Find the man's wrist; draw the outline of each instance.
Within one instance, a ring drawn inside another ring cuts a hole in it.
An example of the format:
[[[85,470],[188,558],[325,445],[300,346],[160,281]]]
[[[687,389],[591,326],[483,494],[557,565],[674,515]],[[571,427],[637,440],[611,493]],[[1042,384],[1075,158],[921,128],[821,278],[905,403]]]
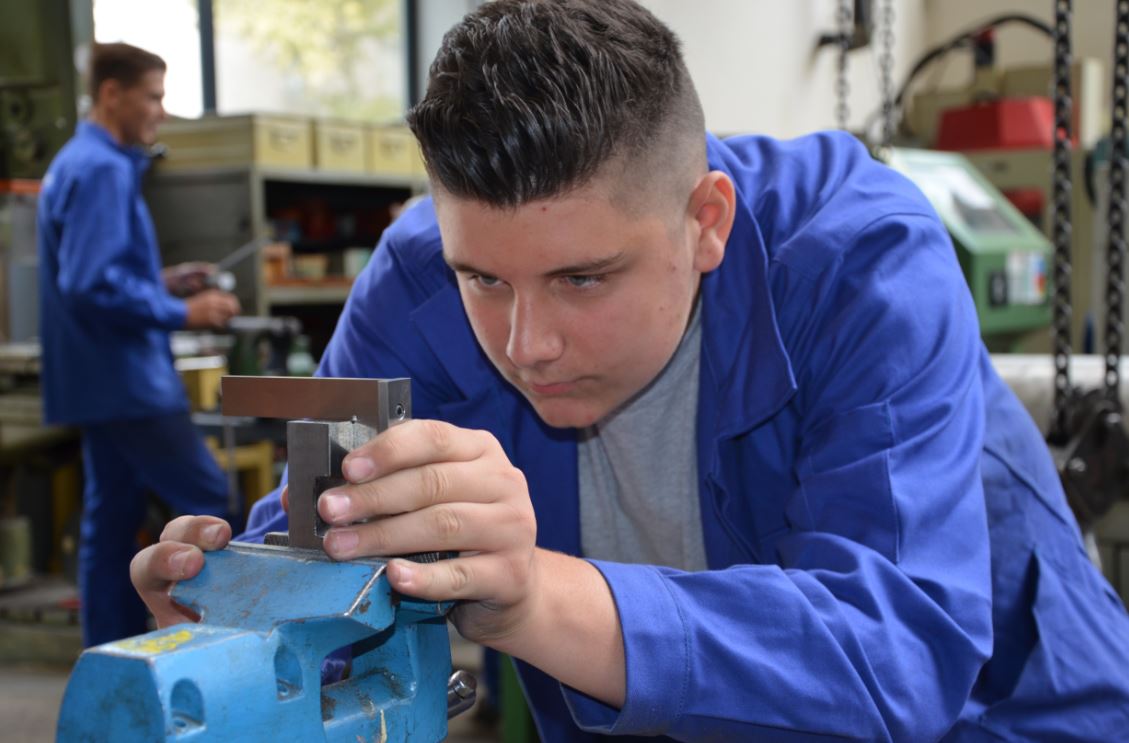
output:
[[[514,626],[513,631],[489,645],[495,649],[527,662],[566,684],[617,708],[622,705],[625,692],[625,677],[623,639],[614,598],[601,571],[583,559],[536,548],[527,613]]]
[[[514,614],[512,622],[492,637],[486,637],[479,640],[482,644],[500,652],[521,658],[525,657],[524,652],[527,647],[537,643],[539,636],[543,642],[544,632],[551,631],[552,614],[551,609],[552,563],[552,554],[540,548],[535,548],[531,559],[529,583],[526,597],[521,604],[512,608]]]

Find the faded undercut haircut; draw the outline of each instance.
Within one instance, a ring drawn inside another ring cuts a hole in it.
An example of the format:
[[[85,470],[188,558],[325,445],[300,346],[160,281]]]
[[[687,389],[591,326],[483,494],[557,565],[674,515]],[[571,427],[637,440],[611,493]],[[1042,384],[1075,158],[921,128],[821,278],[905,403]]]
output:
[[[160,56],[130,44],[117,42],[115,43],[94,43],[91,53],[89,68],[89,92],[92,100],[97,101],[100,87],[106,80],[117,80],[123,88],[131,88],[137,85],[145,74],[151,71],[166,71],[167,67],[165,62]]]
[[[705,134],[702,110],[673,31],[632,0],[496,0],[484,4],[447,32],[431,68],[426,96],[407,114],[408,123],[419,141],[432,183],[451,195],[500,208],[514,208],[535,200],[564,196],[606,175],[625,178],[626,192],[646,192],[660,180],[683,186],[678,173],[705,173]]]

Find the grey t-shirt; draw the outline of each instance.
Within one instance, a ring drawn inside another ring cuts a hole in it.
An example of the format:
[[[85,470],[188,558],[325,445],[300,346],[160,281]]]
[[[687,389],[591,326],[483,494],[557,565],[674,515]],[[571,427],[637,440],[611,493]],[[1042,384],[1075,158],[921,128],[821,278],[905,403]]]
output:
[[[706,564],[698,496],[696,424],[701,336],[699,299],[687,329],[672,359],[651,384],[603,420],[578,432],[578,460],[581,544],[585,557],[618,562],[662,565],[688,570],[705,570]]]

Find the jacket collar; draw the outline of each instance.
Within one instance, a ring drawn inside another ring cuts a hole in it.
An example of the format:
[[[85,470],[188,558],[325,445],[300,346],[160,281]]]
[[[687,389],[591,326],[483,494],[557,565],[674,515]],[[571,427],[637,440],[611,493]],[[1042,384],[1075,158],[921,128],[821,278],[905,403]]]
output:
[[[144,149],[138,146],[124,146],[117,142],[106,128],[90,120],[79,121],[76,132],[79,137],[93,141],[110,148],[124,155],[130,159],[137,173],[142,174],[147,170],[150,164],[150,158]]]
[[[755,195],[741,192],[741,180],[733,175],[738,163],[732,159],[727,146],[710,134],[706,142],[710,169],[723,171],[733,179],[737,192],[736,218],[720,267],[702,278],[703,303],[702,388],[701,404],[716,404],[715,433],[720,436],[734,436],[751,429],[783,407],[797,390],[791,362],[781,337],[768,276],[768,252],[751,205]],[[712,401],[708,400],[707,380],[716,392]]]

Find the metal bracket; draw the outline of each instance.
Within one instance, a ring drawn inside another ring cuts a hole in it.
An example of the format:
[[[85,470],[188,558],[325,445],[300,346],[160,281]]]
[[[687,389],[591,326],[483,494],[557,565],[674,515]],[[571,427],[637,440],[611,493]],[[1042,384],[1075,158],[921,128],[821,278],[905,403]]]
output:
[[[410,379],[305,378],[225,376],[221,382],[223,414],[287,419],[289,498],[289,533],[269,533],[265,541],[270,545],[324,551],[324,538],[329,526],[317,514],[317,499],[327,489],[346,483],[340,467],[345,456],[383,431],[411,417]]]

